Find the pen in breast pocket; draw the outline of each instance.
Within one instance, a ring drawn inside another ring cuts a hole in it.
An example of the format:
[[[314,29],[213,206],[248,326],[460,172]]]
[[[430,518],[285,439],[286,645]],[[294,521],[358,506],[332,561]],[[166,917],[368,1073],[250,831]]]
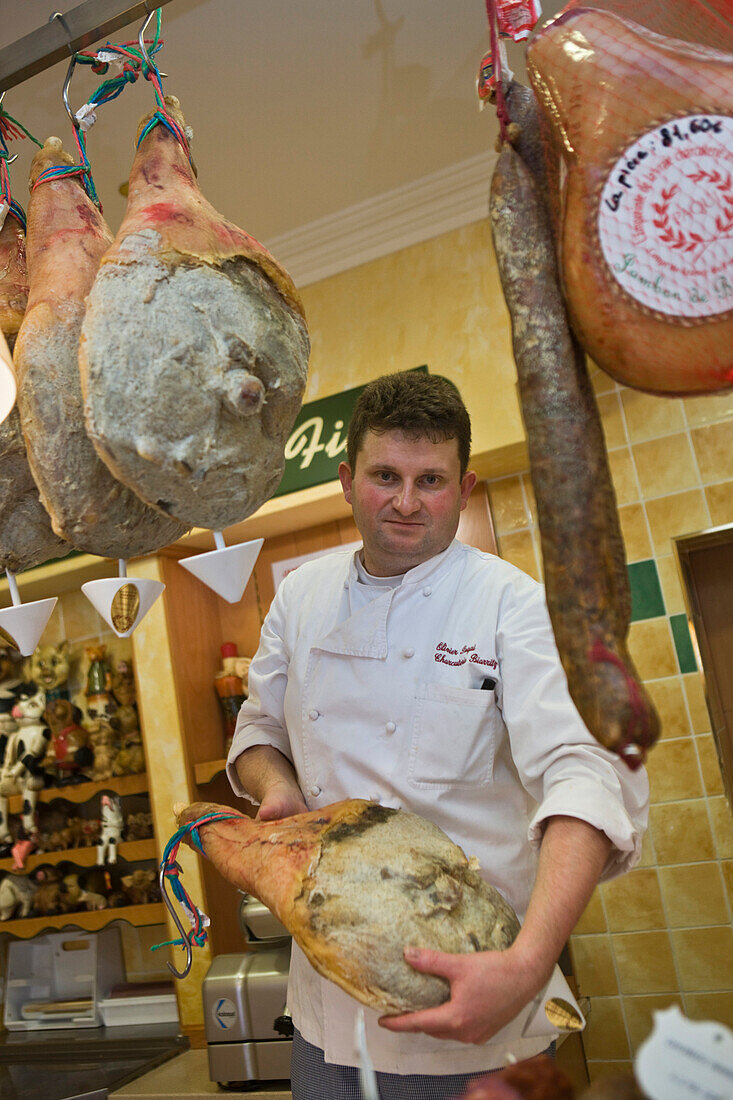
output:
[[[481,690],[493,691],[496,686],[496,679],[489,677],[484,678],[481,684]]]

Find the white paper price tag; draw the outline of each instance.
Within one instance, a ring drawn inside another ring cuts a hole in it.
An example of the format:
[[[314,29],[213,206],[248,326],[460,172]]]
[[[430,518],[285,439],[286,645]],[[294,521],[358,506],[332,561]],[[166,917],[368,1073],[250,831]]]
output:
[[[634,1070],[639,1086],[651,1100],[729,1100],[733,1095],[733,1032],[723,1024],[712,1021],[691,1021],[675,1006],[664,1011],[654,1012],[654,1030],[641,1046],[634,1065]]]

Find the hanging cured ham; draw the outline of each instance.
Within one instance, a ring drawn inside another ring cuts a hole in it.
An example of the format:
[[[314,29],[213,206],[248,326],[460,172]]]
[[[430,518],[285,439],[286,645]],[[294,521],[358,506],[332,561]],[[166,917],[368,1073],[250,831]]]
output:
[[[183,536],[186,526],[152,508],[114,478],[97,455],[85,431],[77,351],[87,296],[92,286],[102,256],[113,240],[99,209],[87,195],[77,174],[44,180],[33,190],[37,177],[50,168],[74,164],[57,137],[50,137],[34,158],[30,174],[31,194],[28,207],[27,256],[30,289],[26,314],[17,339],[14,358],[18,380],[18,403],[30,467],[55,531],[79,550],[106,557],[123,558],[149,553]]]
[[[130,175],[127,213],[111,248],[106,253],[90,296],[82,333],[80,356],[87,428],[97,452],[115,476],[155,507],[184,522],[220,530],[255,511],[275,490],[282,475],[284,446],[301,402],[306,380],[309,343],[301,304],[290,277],[255,240],[219,215],[201,194],[185,148],[164,124],[145,130],[149,117],[140,124],[141,139]],[[166,97],[167,110],[181,130],[186,125],[175,97]]]
[[[720,391],[733,387],[733,54],[717,49],[664,37],[604,10],[567,10],[540,30],[527,50],[528,69],[552,144],[567,173],[559,237],[563,289],[573,327],[584,348],[603,369],[626,385],[662,395]]]
[[[72,548],[53,532],[49,518],[42,504],[28,464],[17,405],[0,425],[0,568],[17,572],[65,555]],[[25,233],[19,221],[9,213],[0,231],[0,325],[12,349],[27,303],[28,286],[25,252]]]
[[[419,816],[361,800],[349,800],[277,821],[254,821],[243,815],[199,827],[204,853],[229,882],[260,899],[288,929],[317,971],[365,1004],[391,1015],[437,1005],[449,999],[449,984],[445,979],[416,971],[403,960],[403,947],[410,945],[457,953],[502,949],[510,945],[520,930],[516,915],[498,891],[487,884],[464,854],[438,827]],[[180,811],[179,826],[213,813],[233,814],[229,807],[197,803]]]
[[[21,224],[8,210],[0,229],[0,326],[12,351],[14,341],[25,312],[28,294],[28,284],[25,245],[25,233]]]

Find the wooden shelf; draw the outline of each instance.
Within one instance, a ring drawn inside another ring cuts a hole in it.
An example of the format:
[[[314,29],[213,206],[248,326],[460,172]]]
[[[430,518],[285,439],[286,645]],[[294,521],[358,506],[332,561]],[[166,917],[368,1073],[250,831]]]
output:
[[[224,772],[226,767],[226,758],[222,758],[215,760],[202,762],[195,765],[194,770],[195,777],[197,785],[206,785],[217,775]]]
[[[148,789],[148,781],[146,772],[140,774],[108,778],[100,781],[76,784],[71,784],[61,787],[49,787],[38,792],[38,801],[47,803],[59,798],[80,804],[86,802],[102,791],[112,791],[119,795],[128,795],[142,793],[146,793]],[[9,812],[17,814],[22,811],[22,795],[13,795],[9,800]]]
[[[64,850],[32,853],[26,860],[23,871],[17,871],[11,856],[0,860],[0,871],[8,871],[14,873],[26,873],[41,865],[53,865],[63,862],[70,862],[80,867],[97,867],[96,846]],[[121,842],[118,847],[118,855],[130,863],[145,860],[158,860],[154,838],[144,840]]]
[[[51,931],[71,927],[92,931],[98,930],[117,920],[123,920],[134,926],[156,925],[165,923],[166,906],[161,902],[94,911],[85,911],[51,916],[17,919],[0,922],[0,933],[8,933],[18,938],[27,939],[46,931]]]
[[[118,561],[81,553],[76,553],[69,556],[17,574],[17,581],[23,603],[53,596],[80,588],[82,583],[90,580],[115,577],[118,571]],[[0,606],[5,607],[12,605],[7,579],[4,575],[0,581]]]

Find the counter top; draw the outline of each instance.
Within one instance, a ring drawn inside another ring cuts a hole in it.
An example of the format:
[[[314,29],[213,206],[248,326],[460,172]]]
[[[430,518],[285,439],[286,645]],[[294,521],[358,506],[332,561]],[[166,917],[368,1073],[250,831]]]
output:
[[[291,1093],[287,1085],[278,1083],[266,1084],[260,1089],[244,1091],[221,1090],[216,1083],[209,1080],[208,1053],[206,1049],[192,1049],[181,1054],[117,1090],[109,1093],[111,1100],[122,1100],[134,1097],[139,1100],[204,1100],[216,1096],[224,1098],[248,1097],[252,1100],[291,1100]]]

